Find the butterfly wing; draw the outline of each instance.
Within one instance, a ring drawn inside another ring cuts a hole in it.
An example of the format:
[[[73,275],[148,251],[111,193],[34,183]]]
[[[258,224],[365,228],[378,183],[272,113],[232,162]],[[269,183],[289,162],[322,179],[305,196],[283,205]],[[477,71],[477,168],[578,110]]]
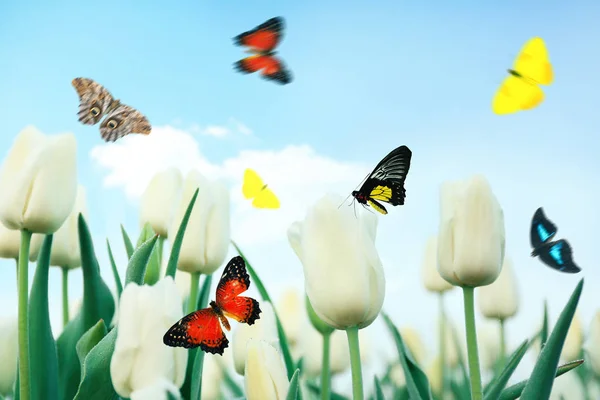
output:
[[[132,133],[136,133],[148,135],[151,131],[151,126],[147,118],[137,110],[127,105],[120,103],[108,111],[106,119],[101,123],[100,128],[101,137],[107,142],[113,142],[122,137]]]
[[[255,197],[258,195],[265,185],[263,181],[254,169],[247,168],[244,173],[242,189],[242,193],[246,199],[250,199]]]
[[[224,349],[228,347],[228,341],[219,322],[219,318],[212,308],[205,308],[189,314],[184,317],[170,328],[163,337],[164,344],[173,347],[195,348],[199,346],[203,351],[214,354],[223,354]]]
[[[539,256],[544,263],[554,269],[567,273],[577,273],[582,270],[573,262],[572,255],[572,251],[571,247],[567,241],[562,239],[555,242],[540,252]]]
[[[386,202],[395,206],[404,204],[406,193],[404,186],[404,182],[410,168],[412,153],[408,147],[403,145],[395,149],[382,159],[365,181],[358,192],[370,199]],[[373,207],[378,211],[386,214],[387,212],[381,204],[376,203],[377,207]]]
[[[510,114],[518,111],[531,109],[539,105],[544,100],[544,92],[534,82],[523,77],[510,74],[503,82],[496,93],[493,99],[492,106],[493,112],[499,115]]]
[[[250,278],[246,270],[244,259],[240,256],[236,256],[230,260],[225,268],[217,287],[216,300],[217,305],[223,312],[227,316],[234,319],[239,322],[253,325],[256,319],[258,319],[261,312],[258,301],[249,297],[238,296],[250,287]]]
[[[266,208],[269,209],[278,209],[280,206],[280,202],[278,198],[271,189],[265,188],[256,196],[252,203],[254,207],[262,209]]]
[[[546,242],[552,238],[557,232],[557,226],[553,223],[546,217],[542,207],[541,207],[536,210],[532,219],[530,233],[530,239],[531,245],[534,249],[539,247],[542,243]]]
[[[72,80],[72,85],[75,89],[79,97],[80,105],[79,103],[78,121],[86,125],[93,125],[99,122],[113,103],[114,99],[108,90],[98,83],[91,79],[78,77]]]
[[[291,73],[280,59],[271,54],[260,54],[256,55],[250,56],[238,61],[234,64],[234,68],[238,71],[247,74],[262,70],[261,75],[265,79],[273,81],[280,84],[289,84],[292,80],[292,75]]]
[[[516,59],[514,64],[513,69],[526,78],[534,81],[539,84],[550,85],[553,81],[553,69],[549,59],[549,55],[543,39],[535,37],[526,42]]]
[[[253,29],[236,36],[234,39],[235,44],[249,46],[254,52],[266,53],[271,52],[278,44],[283,36],[284,24],[284,19],[281,17],[275,17],[270,19]]]

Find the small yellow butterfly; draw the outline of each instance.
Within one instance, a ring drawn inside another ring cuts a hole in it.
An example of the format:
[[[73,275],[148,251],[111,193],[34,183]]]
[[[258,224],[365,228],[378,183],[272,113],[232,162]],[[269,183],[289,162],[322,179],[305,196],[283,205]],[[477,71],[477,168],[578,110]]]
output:
[[[279,200],[272,190],[268,189],[267,186],[255,171],[249,168],[245,170],[242,189],[243,194],[246,199],[250,199],[253,198],[252,205],[257,208],[265,208],[276,209],[280,207],[280,203]]]
[[[553,71],[544,41],[540,37],[535,37],[526,42],[516,59],[512,69],[508,70],[510,75],[506,78],[496,93],[493,102],[492,106],[494,113],[502,115],[535,108],[544,100],[544,94],[539,85],[550,85],[553,80]]]

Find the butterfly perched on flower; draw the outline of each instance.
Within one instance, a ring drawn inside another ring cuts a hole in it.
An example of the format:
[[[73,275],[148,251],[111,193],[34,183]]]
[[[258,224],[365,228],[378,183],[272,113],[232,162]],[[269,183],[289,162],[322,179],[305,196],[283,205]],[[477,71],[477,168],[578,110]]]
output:
[[[568,242],[564,239],[553,241],[549,240],[557,233],[557,226],[546,217],[542,208],[540,206],[536,211],[532,219],[530,235],[530,239],[533,250],[531,254],[532,257],[539,256],[542,262],[554,269],[567,273],[579,273],[581,270],[574,262],[572,258],[572,249]]]
[[[211,301],[209,307],[188,314],[171,327],[163,337],[164,344],[173,347],[195,348],[199,346],[205,352],[222,355],[229,342],[224,333],[221,324],[229,331],[230,327],[227,317],[232,318],[241,323],[254,324],[261,312],[258,301],[250,297],[238,296],[250,287],[250,279],[247,273],[244,258],[237,256],[230,260],[224,270],[216,290],[216,301]]]
[[[247,168],[245,171],[243,180],[242,193],[246,199],[253,199],[252,205],[257,208],[263,208],[276,209],[280,207],[280,201],[271,189],[267,188],[267,186],[260,177],[254,170]]]
[[[404,182],[409,171],[412,153],[408,147],[403,145],[395,149],[379,162],[372,172],[368,176],[358,191],[354,190],[351,194],[358,202],[364,205],[371,205],[374,209],[383,214],[388,213],[385,207],[379,201],[386,202],[394,206],[403,205],[406,195],[406,191],[404,187]]]
[[[292,80],[292,76],[290,71],[286,67],[281,59],[275,56],[276,52],[274,50],[282,38],[284,26],[284,20],[281,16],[270,19],[253,29],[237,36],[233,39],[236,45],[243,45],[249,47],[248,52],[254,54],[234,63],[234,68],[238,71],[244,73],[251,73],[262,70],[262,77],[280,84],[289,84]]]
[[[514,63],[513,68],[508,70],[509,76],[505,79],[496,93],[492,105],[493,112],[497,114],[507,114],[535,108],[544,100],[544,94],[539,85],[550,85],[553,80],[553,70],[544,41],[538,37],[534,37],[526,43],[517,57]]]

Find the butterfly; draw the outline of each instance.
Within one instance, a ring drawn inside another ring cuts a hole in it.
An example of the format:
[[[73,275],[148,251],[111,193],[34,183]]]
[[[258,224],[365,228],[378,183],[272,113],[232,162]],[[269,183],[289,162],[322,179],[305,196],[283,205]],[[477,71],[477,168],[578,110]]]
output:
[[[276,52],[273,51],[280,41],[283,33],[284,25],[284,20],[281,16],[270,19],[252,30],[243,33],[237,36],[233,39],[236,45],[242,45],[250,47],[247,51],[254,54],[234,63],[234,68],[238,71],[244,73],[251,73],[262,70],[262,77],[280,84],[289,84],[292,80],[292,74],[286,67],[280,58],[275,57]]]
[[[555,224],[548,220],[541,207],[536,210],[532,220],[530,235],[531,245],[533,249],[531,256],[534,257],[539,256],[542,262],[554,269],[567,273],[577,273],[582,270],[573,262],[572,255],[572,249],[568,242],[564,239],[553,241],[549,241],[557,232],[557,228]]]
[[[550,85],[553,80],[553,70],[544,41],[538,37],[534,37],[525,44],[515,61],[513,68],[508,70],[509,76],[505,79],[495,95],[492,105],[494,113],[502,115],[535,108],[544,100],[544,94],[539,85]]]
[[[100,125],[100,129],[101,137],[107,142],[113,142],[122,137],[132,133],[136,133],[148,135],[151,131],[151,126],[147,118],[137,110],[114,99],[108,90],[98,83],[91,79],[85,78],[76,78],[72,80],[72,84],[78,94],[80,102],[78,116],[81,123],[87,125],[94,125],[99,122],[102,118],[106,117]]]
[[[358,191],[354,190],[351,194],[358,202],[364,205],[369,204],[376,210],[383,214],[388,214],[387,210],[379,201],[387,202],[395,206],[404,204],[404,200],[406,196],[406,191],[404,187],[404,182],[409,171],[412,153],[408,147],[403,145],[395,149],[379,162],[372,172],[368,176]]]
[[[243,181],[242,192],[245,198],[249,199],[253,198],[252,205],[257,208],[265,208],[276,209],[280,207],[280,203],[279,200],[272,190],[268,189],[267,186],[255,171],[249,168],[245,170]]]
[[[188,314],[171,327],[163,337],[163,344],[173,347],[195,348],[199,346],[205,352],[222,355],[229,342],[224,333],[221,324],[229,331],[230,327],[227,317],[232,318],[241,323],[254,324],[261,312],[258,301],[252,298],[238,295],[249,289],[250,279],[247,273],[244,259],[239,255],[230,260],[224,270],[216,290],[216,301],[211,301],[209,307]]]

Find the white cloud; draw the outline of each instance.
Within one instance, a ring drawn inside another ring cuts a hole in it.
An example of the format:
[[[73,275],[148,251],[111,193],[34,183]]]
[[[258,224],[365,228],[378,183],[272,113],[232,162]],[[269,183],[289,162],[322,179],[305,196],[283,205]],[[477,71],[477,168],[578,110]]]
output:
[[[235,130],[243,135],[247,136],[252,135],[253,131],[246,125],[239,121],[233,118],[231,118],[230,122],[235,126]]]
[[[230,129],[224,126],[213,125],[209,125],[201,131],[202,134],[216,137],[221,138],[231,133]]]

